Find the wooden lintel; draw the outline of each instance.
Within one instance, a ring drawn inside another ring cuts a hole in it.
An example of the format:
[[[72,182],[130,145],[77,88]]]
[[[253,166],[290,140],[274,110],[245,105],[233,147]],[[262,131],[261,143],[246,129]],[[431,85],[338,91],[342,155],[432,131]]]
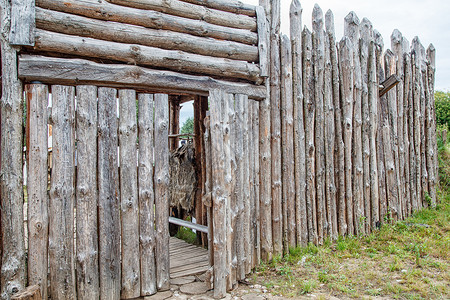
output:
[[[170,223],[181,226],[196,230],[207,234],[208,232],[208,227],[206,226],[194,223],[180,219],[172,217],[169,217],[169,223]]]
[[[400,83],[400,78],[395,74],[392,75],[380,84],[379,95],[379,97],[381,97],[391,90],[393,88],[398,84]]]

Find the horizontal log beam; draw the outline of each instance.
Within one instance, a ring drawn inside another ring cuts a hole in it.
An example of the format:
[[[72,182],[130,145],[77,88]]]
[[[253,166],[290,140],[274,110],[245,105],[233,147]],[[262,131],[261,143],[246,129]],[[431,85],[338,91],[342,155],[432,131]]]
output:
[[[208,227],[203,225],[198,224],[187,221],[173,217],[169,217],[169,223],[185,227],[196,230],[197,231],[202,232],[207,234],[208,232]]]
[[[170,71],[153,70],[131,65],[101,64],[86,60],[78,59],[69,59],[39,56],[23,55],[19,59],[19,77],[27,82],[38,81],[49,84],[84,85],[83,84],[113,87],[118,88],[134,88],[148,92],[181,93],[201,95],[207,96],[212,89],[222,89],[228,93],[241,94],[246,94],[251,98],[257,100],[263,100],[266,96],[266,90],[265,86],[259,86],[246,83],[231,82],[214,79],[206,76],[197,76],[178,73]]]
[[[228,27],[251,30],[255,32],[257,28],[255,19],[245,15],[240,15],[233,13],[212,9],[202,5],[198,5],[178,0],[106,0],[110,3],[141,9],[147,9],[157,11],[168,14],[187,18],[191,19],[202,20],[209,23]]]
[[[380,82],[379,97],[381,97],[391,90],[393,88],[398,84],[400,83],[400,78],[395,74],[391,75],[391,76],[381,83]]]
[[[97,19],[117,22],[142,26],[150,28],[168,30],[185,33],[197,36],[217,38],[216,39],[233,41],[256,46],[258,38],[256,33],[248,30],[227,27],[211,24],[201,20],[194,20],[170,15],[155,11],[138,9],[116,5],[102,0],[98,1],[60,0],[36,0],[36,5],[43,8],[55,10]]]
[[[206,6],[207,7],[225,11],[251,16],[255,16],[256,14],[254,5],[247,4],[240,1],[232,0],[182,0],[182,1]]]
[[[117,42],[137,44],[161,48],[169,50],[181,50],[192,53],[254,62],[258,62],[258,47],[235,42],[194,36],[189,34],[181,33],[165,30],[159,30],[147,28],[140,26],[100,20],[85,17],[41,8],[36,8],[36,26],[41,29],[67,34],[88,37]]]
[[[231,60],[198,55],[184,52],[137,45],[135,44],[131,45],[94,39],[68,35],[37,29],[34,50],[74,55],[92,58],[109,59],[138,65],[165,68],[176,71],[213,75],[228,78],[236,78],[243,79],[259,83],[262,80],[259,75],[260,71],[257,65],[242,61]]]

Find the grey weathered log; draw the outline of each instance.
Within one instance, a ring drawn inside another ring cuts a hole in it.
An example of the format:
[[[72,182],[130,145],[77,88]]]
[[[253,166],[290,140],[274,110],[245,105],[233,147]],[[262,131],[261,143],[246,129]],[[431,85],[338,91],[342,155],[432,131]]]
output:
[[[169,208],[168,195],[169,173],[169,164],[168,139],[168,125],[169,111],[168,96],[163,94],[155,94],[154,98],[155,102],[155,108],[154,137],[155,141],[154,156],[155,163],[154,167],[155,201],[155,206],[156,246],[156,264],[157,286],[157,290],[166,290],[170,288],[169,275],[169,235],[168,226]]]
[[[405,176],[407,196],[408,201],[406,202],[408,215],[411,215],[412,211],[412,206],[415,201],[414,200],[416,196],[415,188],[414,161],[414,147],[413,122],[414,118],[413,105],[412,81],[411,57],[408,48],[403,55],[404,69],[404,100],[405,98],[404,109],[405,116],[404,119],[404,128],[405,138],[404,142],[405,146]]]
[[[10,2],[12,6],[11,11],[11,25],[10,30],[9,41],[11,45],[28,45],[30,46],[34,45],[35,38],[34,34],[35,26],[35,1],[31,0],[14,0]]]
[[[387,79],[380,83],[380,88],[379,93],[380,97],[384,96],[387,93],[392,89],[398,84],[400,83],[400,78],[395,74],[390,75]]]
[[[269,54],[270,48],[269,31],[269,27],[267,22],[266,13],[263,7],[257,5],[256,10],[258,26],[258,49],[259,57],[260,77],[269,77],[270,67]]]
[[[240,170],[242,154],[242,142],[243,136],[239,132],[241,129],[241,124],[237,122],[241,120],[239,103],[238,103],[236,98],[234,98],[235,104],[232,111],[229,110],[230,116],[230,129],[231,133],[229,137],[231,155],[230,158],[230,171],[231,177],[235,179],[232,185],[232,191],[229,202],[230,212],[228,216],[232,230],[228,230],[227,246],[231,255],[226,257],[231,259],[231,263],[227,262],[230,273],[227,278],[227,289],[228,289],[238,282],[241,276],[241,261],[243,245],[242,240],[242,235],[236,233],[242,232],[239,212],[240,204],[243,199],[241,195],[242,189],[242,174]],[[241,245],[236,241],[241,240]],[[240,256],[238,257],[238,251]]]
[[[305,166],[306,182],[306,206],[307,216],[308,242],[317,243],[316,223],[315,212],[316,197],[315,190],[315,144],[314,133],[315,113],[314,88],[314,75],[312,49],[312,36],[310,31],[305,27],[302,34],[302,48],[303,82],[304,108],[305,130],[305,144],[306,162]]]
[[[272,238],[272,223],[271,219],[272,213],[271,186],[271,128],[270,105],[270,84],[269,80],[266,80],[265,87],[266,99],[260,103],[259,114],[260,124],[259,128],[260,144],[259,150],[260,152],[260,215],[261,237],[261,259],[264,261],[270,261],[272,258],[273,247]],[[266,12],[267,23],[270,24],[270,2],[261,1]]]
[[[281,40],[281,97],[282,155],[282,179],[283,207],[285,211],[283,211],[284,243],[284,253],[288,253],[290,247],[296,247],[296,232],[301,228],[297,228],[296,215],[295,169],[294,146],[294,113],[292,71],[292,55],[291,42],[286,35],[282,35]]]
[[[249,155],[250,157],[249,148],[249,130],[248,124],[249,112],[249,101],[247,96],[241,94],[234,97],[238,101],[242,101],[243,105],[243,112],[242,127],[241,127],[243,138],[243,177],[243,225],[244,230],[242,233],[244,237],[244,255],[242,265],[245,276],[251,272],[251,251],[250,228],[251,224],[250,219],[251,214],[250,209],[250,181]],[[229,104],[229,111],[232,111],[232,100]],[[232,122],[231,117],[227,122]],[[227,178],[232,177],[227,173]],[[226,182],[230,186],[231,183]],[[227,146],[226,151],[229,151]],[[229,114],[230,118],[231,114]]]
[[[260,160],[259,149],[260,145],[259,128],[259,103],[254,101],[250,101],[252,109],[252,136],[253,150],[254,152],[250,154],[253,155],[253,161],[254,165],[253,169],[254,189],[254,199],[255,207],[253,213],[253,225],[255,234],[254,239],[253,264],[252,263],[253,268],[261,264],[261,237],[260,214]]]
[[[120,195],[118,165],[118,156],[117,152],[118,144],[117,92],[115,89],[102,87],[98,89],[98,192],[99,206],[98,210],[99,220],[99,262],[100,284],[100,299],[119,299],[121,288],[121,259],[120,252],[121,246],[120,242],[121,232],[120,205]],[[108,237],[107,239],[100,237]]]
[[[214,57],[210,57],[178,51],[170,50],[165,50],[153,47],[143,46],[134,44],[130,45],[90,38],[85,38],[36,29],[36,41],[34,49],[40,51],[44,51],[81,56],[91,58],[96,58],[107,59],[145,66],[160,67],[182,72],[190,72],[213,75],[223,77],[238,78],[245,79],[261,83],[259,67],[243,61],[237,61]]]
[[[304,114],[303,110],[304,103],[303,94],[302,61],[302,8],[299,0],[295,0],[291,2],[290,11],[290,34],[292,46],[292,78],[293,92],[294,140],[294,151],[295,189],[296,193],[295,198],[296,224],[297,231],[296,235],[297,241],[297,246],[306,246],[308,239],[307,219],[306,208],[306,178],[305,165],[306,161],[305,142]]]
[[[52,58],[49,57],[22,55],[19,60],[19,74],[20,78],[29,81],[39,81],[47,83],[82,84],[89,84],[122,88],[128,88],[133,87],[141,90],[150,91],[197,94],[208,95],[209,90],[216,88],[220,88],[231,93],[247,93],[251,98],[260,100],[266,98],[266,88],[263,86],[258,86],[246,83],[231,82],[214,79],[210,77],[189,75],[168,71],[153,70],[136,66],[101,64],[86,60],[74,59]]]
[[[50,191],[49,214],[49,246],[50,292],[51,299],[76,299],[75,268],[74,245],[74,232],[75,172],[75,87],[54,85],[52,88],[52,110],[51,114],[52,126],[52,165]]]
[[[325,204],[326,200],[325,163],[325,154],[324,129],[325,125],[324,106],[324,90],[325,54],[325,47],[323,13],[320,7],[316,4],[313,10],[312,17],[313,31],[312,35],[313,43],[313,53],[314,73],[315,83],[314,90],[315,112],[315,130],[314,134],[315,138],[315,161],[316,183],[316,196],[317,218],[317,223],[318,243],[322,245],[324,238],[324,234],[327,226],[326,221],[326,209]]]
[[[232,0],[181,0],[185,2],[197,4],[216,9],[235,13],[240,14],[251,16],[256,16],[256,7],[250,4],[244,3],[240,1]]]
[[[22,97],[23,93],[22,84],[18,79],[17,60],[17,48],[10,45],[8,40],[11,26],[11,1],[1,0],[0,5],[1,28],[0,33],[2,73],[1,121],[1,168],[2,176],[0,176],[1,210],[1,223],[2,258],[0,290],[2,298],[8,298],[13,294],[23,290],[26,284],[26,257],[24,241],[23,210],[23,163],[22,159],[23,147],[23,133],[22,129],[23,105]]]
[[[257,28],[256,19],[249,16],[227,12],[209,8],[203,5],[198,5],[178,0],[107,0],[108,2],[120,5],[141,9],[156,11],[172,15],[206,22],[212,24],[228,27],[251,30],[256,32]]]
[[[435,96],[435,86],[436,54],[436,50],[433,44],[430,44],[427,50],[427,80],[426,84],[428,84],[429,94],[428,106],[429,114],[427,118],[429,122],[427,135],[428,141],[428,145],[427,154],[429,157],[427,161],[429,170],[429,189],[431,200],[431,206],[434,207],[436,206],[436,186],[439,182],[438,177],[438,173],[437,146],[436,123],[436,112],[434,94]]]
[[[28,216],[28,281],[29,285],[39,285],[42,297],[47,299],[48,247],[48,196],[47,192],[48,180],[48,137],[47,133],[48,127],[47,123],[48,119],[47,109],[49,96],[48,86],[40,84],[34,84],[25,86],[25,91],[27,98],[27,106],[28,110],[27,119],[27,123],[29,136],[27,170]]]
[[[239,42],[246,44],[253,45],[257,44],[257,34],[248,30],[238,29],[210,24],[200,20],[194,20],[165,14],[160,12],[131,8],[117,5],[101,0],[100,2],[96,1],[57,0],[37,0],[36,5],[40,7],[65,12],[103,20],[111,21],[142,26],[150,28],[167,30],[195,35],[196,36],[210,37],[223,40],[227,40]]]
[[[208,258],[210,268],[214,265],[213,238],[213,227],[212,220],[213,222],[212,199],[212,169],[211,146],[211,141],[210,116],[208,115],[204,118],[205,132],[204,136],[205,142],[205,173],[204,190],[205,194],[203,195],[204,199],[206,197],[210,198],[211,203],[210,206],[207,206],[208,238]],[[210,282],[206,284],[210,286]]]
[[[331,10],[328,10],[325,16],[326,31],[330,50],[330,54],[332,89],[332,104],[334,108],[334,130],[335,134],[334,138],[335,146],[334,144],[335,157],[334,161],[335,169],[335,203],[331,206],[335,208],[332,212],[333,226],[333,236],[344,235],[346,231],[345,206],[345,175],[344,171],[345,167],[344,152],[344,146],[342,134],[342,107],[340,99],[339,78],[338,53],[337,52],[334,22],[334,16]]]
[[[137,146],[136,148],[137,134],[136,105],[136,92],[133,90],[120,90],[118,95],[119,103],[119,152],[120,174],[121,223],[122,267],[122,284],[121,297],[125,299],[135,298],[140,296],[140,271],[139,248],[139,208],[137,188],[137,171],[136,167],[137,157]]]
[[[227,58],[254,62],[258,61],[258,47],[235,42],[195,36],[185,33],[180,33],[167,30],[163,30],[147,28],[140,26],[94,19],[67,13],[44,9],[38,7],[36,10],[36,24],[37,28],[73,35],[88,37],[117,42],[132,44],[137,44],[171,50],[179,50],[202,55]]]
[[[153,113],[154,103],[153,94],[139,94],[138,97],[138,147],[139,154],[138,159],[138,176],[139,218],[140,262],[141,296],[145,296],[155,294],[157,290],[156,288],[155,241],[154,208],[154,203],[153,168],[153,159],[154,153],[153,149],[154,139]]]
[[[98,225],[97,212],[98,202],[97,177],[97,87],[93,86],[77,86],[76,91],[77,106],[76,111],[77,149],[76,204],[76,263],[77,285],[78,297],[85,299],[99,299],[99,269],[98,256],[99,252],[98,245]]]
[[[353,46],[351,41],[348,37],[344,37],[341,41],[339,45],[340,80],[341,94],[342,98],[343,130],[344,149],[345,169],[345,182],[347,230],[348,235],[354,235],[353,208],[352,177],[352,137],[353,115],[353,65]]]
[[[425,124],[426,114],[426,84],[427,80],[426,71],[426,51],[424,47],[418,39],[417,40],[416,46],[420,49],[420,72],[421,70],[420,81],[421,90],[420,101],[421,115],[420,119],[421,141],[421,147],[420,151],[421,155],[421,163],[422,161],[421,170],[422,192],[422,204],[425,208],[429,206],[428,195],[429,197],[428,176],[428,170],[426,154],[426,128]]]
[[[410,52],[410,48],[409,41],[404,37],[402,37],[402,53],[401,51],[402,58],[403,80],[403,98],[404,100],[402,104],[403,106],[403,136],[404,158],[405,194],[404,192],[405,206],[405,216],[411,216],[411,195],[412,187],[411,189],[410,170],[410,153],[409,149],[410,145],[409,138],[409,123],[408,116],[409,104],[411,95],[410,90],[411,85],[409,81],[411,79],[406,78],[408,70],[407,71],[406,57]]]

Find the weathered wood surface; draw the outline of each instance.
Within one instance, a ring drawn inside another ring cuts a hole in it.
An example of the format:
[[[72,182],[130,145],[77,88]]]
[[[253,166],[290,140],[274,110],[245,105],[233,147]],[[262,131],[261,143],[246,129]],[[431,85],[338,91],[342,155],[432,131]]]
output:
[[[254,242],[252,258],[252,266],[253,268],[259,265],[261,261],[261,236],[260,213],[260,160],[259,149],[260,145],[259,128],[259,103],[254,101],[250,101],[251,108],[252,112],[252,137],[253,149],[250,153],[253,157],[253,173],[254,187],[253,185],[254,193],[254,200],[253,198],[254,206],[252,224],[254,232],[254,237],[253,242]]]
[[[439,182],[438,177],[437,143],[436,126],[436,117],[434,93],[436,62],[436,51],[432,43],[427,49],[427,79],[426,83],[428,87],[428,94],[429,96],[427,108],[427,144],[427,160],[429,171],[429,191],[431,199],[431,206],[436,207],[436,186]]]
[[[198,4],[199,5],[203,5],[210,8],[226,11],[234,13],[246,15],[251,16],[256,16],[256,7],[250,4],[244,3],[240,1],[232,0],[181,0],[190,3]]]
[[[258,61],[258,47],[235,42],[199,37],[184,33],[178,33],[166,30],[162,30],[147,28],[140,26],[126,24],[94,19],[76,15],[39,8],[36,8],[36,26],[41,29],[73,35],[88,37],[117,42],[132,44],[137,44],[171,50],[179,50],[202,55],[226,58],[254,62]],[[265,55],[260,55],[261,59]]]
[[[237,61],[220,58],[216,58],[210,57],[178,51],[161,49],[153,47],[135,45],[131,45],[89,38],[85,38],[36,29],[36,37],[35,50],[53,52],[81,56],[85,57],[107,59],[145,66],[160,67],[182,72],[191,72],[225,77],[245,79],[256,82],[261,82],[259,66],[242,61]]]
[[[384,81],[380,83],[380,88],[379,93],[380,97],[384,96],[387,93],[392,89],[400,82],[400,78],[395,74],[393,74],[390,76]]]
[[[263,86],[258,86],[246,83],[232,82],[224,81],[205,76],[197,76],[167,71],[154,70],[136,66],[124,65],[109,65],[92,62],[87,60],[75,59],[51,58],[49,57],[22,55],[19,60],[19,74],[20,78],[29,81],[39,81],[47,83],[82,84],[87,84],[116,87],[119,88],[135,88],[143,90],[150,91],[197,94],[208,95],[209,90],[216,88],[222,89],[230,93],[237,93],[248,94],[250,98],[260,100],[266,98],[266,88]]]
[[[154,142],[155,147],[154,149],[155,163],[154,167],[155,199],[155,206],[156,246],[156,264],[157,290],[166,290],[170,288],[169,275],[170,262],[169,261],[169,236],[168,225],[169,209],[168,194],[169,170],[168,134],[169,111],[168,110],[168,96],[163,94],[154,94],[155,103]]]
[[[51,115],[52,125],[52,164],[49,210],[49,259],[50,279],[51,283],[50,290],[50,295],[52,299],[75,299],[77,296],[75,279],[74,234],[75,174],[75,87],[54,85],[52,88],[52,111]]]
[[[151,295],[156,293],[156,271],[155,250],[154,201],[153,170],[153,162],[154,150],[153,146],[154,138],[153,115],[154,102],[153,95],[149,94],[138,94],[138,136],[139,146],[138,177],[139,219],[140,262],[141,296]]]
[[[211,141],[210,116],[208,115],[204,118],[205,132],[204,138],[205,140],[205,176],[204,187],[203,204],[207,207],[208,241],[208,257],[209,265],[211,268],[214,264],[213,239],[213,227],[212,220],[213,222],[212,201],[212,168],[211,145]],[[209,198],[209,201],[206,200]]]
[[[299,0],[295,0],[291,2],[290,13],[290,34],[292,46],[292,79],[293,97],[294,155],[295,193],[296,233],[296,245],[306,246],[308,239],[307,217],[306,210],[306,173],[305,166],[306,162],[305,141],[304,114],[303,110],[304,108],[302,68],[302,8]]]
[[[34,45],[35,35],[34,37],[35,23],[35,1],[31,0],[14,0],[10,2],[12,6],[11,11],[11,24],[9,37],[9,41],[11,45]]]
[[[269,28],[266,17],[266,13],[263,7],[257,5],[256,10],[258,26],[258,40],[259,66],[261,71],[260,74],[261,77],[268,77],[270,73],[270,65],[269,56],[270,46],[269,42],[270,42],[269,38],[270,34],[269,32]]]
[[[41,293],[41,289],[39,285],[33,285],[29,286],[24,290],[16,294],[11,297],[11,300],[38,300],[47,299],[42,297]]]
[[[109,2],[120,5],[142,9],[156,11],[172,15],[201,21],[222,26],[249,30],[254,31],[258,30],[257,29],[256,19],[246,15],[237,14],[214,9],[212,9],[202,5],[198,5],[178,0],[106,0]]]
[[[415,188],[415,183],[414,179],[415,177],[413,168],[414,164],[414,151],[413,128],[413,99],[411,75],[412,75],[411,62],[411,58],[408,47],[407,51],[404,55],[404,93],[405,105],[404,109],[405,115],[404,119],[405,147],[405,157],[406,167],[405,174],[407,197],[407,211],[409,216],[412,212],[412,206],[414,202],[414,198],[416,197]]]
[[[119,103],[119,145],[120,181],[121,217],[122,273],[122,284],[121,297],[125,299],[135,298],[140,296],[140,271],[139,248],[139,209],[137,185],[137,171],[136,167],[137,157],[137,150],[136,146],[137,136],[136,103],[136,92],[133,90],[120,90],[118,95]]]
[[[99,263],[100,285],[100,299],[119,299],[121,288],[121,262],[120,251],[121,247],[120,243],[121,231],[120,206],[120,196],[118,167],[118,156],[117,152],[118,142],[117,94],[116,89],[100,87],[98,92],[98,178],[99,220],[99,237],[109,237],[99,239]]]
[[[171,263],[170,268],[170,278],[173,279],[181,277],[185,277],[200,274],[205,272],[208,268],[208,258],[207,254],[208,250],[198,246],[194,246],[187,243],[174,237],[170,237],[169,248],[170,259]],[[179,249],[183,249],[183,251],[179,251]]]
[[[4,174],[0,177],[1,203],[1,221],[9,226],[1,226],[2,253],[1,280],[0,284],[2,297],[7,298],[25,288],[26,280],[26,257],[24,245],[23,206],[22,143],[23,136],[22,129],[23,104],[22,99],[23,92],[21,82],[17,78],[17,48],[11,46],[8,41],[11,25],[11,1],[1,0],[0,5],[1,28],[0,32],[2,75],[1,124],[1,170]]]
[[[244,258],[243,265],[245,276],[251,272],[251,256],[252,252],[251,239],[250,230],[251,232],[251,227],[250,196],[250,154],[249,150],[251,149],[249,145],[251,142],[249,138],[249,101],[247,95],[236,95],[236,99],[241,98],[243,102],[243,122],[242,126],[243,134],[243,158],[244,180],[243,184],[244,198],[244,208],[243,212],[244,226]],[[229,106],[232,107],[233,103],[234,102],[230,102]]]
[[[34,84],[32,85],[26,85],[25,90],[27,101],[28,114],[27,115],[27,123],[29,136],[27,172],[28,212],[27,220],[28,224],[28,281],[29,285],[38,285],[40,287],[40,294],[47,300],[48,247],[48,206],[49,204],[47,191],[48,181],[48,146],[47,127],[48,115],[47,110],[49,95],[48,86],[40,84]]]
[[[76,111],[77,153],[76,157],[77,161],[76,192],[76,263],[77,285],[78,297],[85,299],[98,299],[100,290],[99,288],[98,237],[98,225],[97,212],[98,202],[97,177],[97,87],[93,86],[77,86],[76,93],[77,106]]]
[[[216,39],[233,41],[251,45],[257,44],[257,34],[248,30],[239,29],[210,24],[200,20],[195,20],[183,18],[149,10],[143,10],[116,5],[105,1],[88,1],[66,0],[37,0],[36,5],[40,7],[98,19],[142,26],[155,29],[161,29],[190,34],[196,36],[211,37]]]
[[[409,149],[410,145],[409,138],[409,126],[408,113],[410,100],[411,96],[410,89],[411,85],[409,79],[407,79],[407,72],[409,72],[406,60],[408,55],[410,54],[410,48],[409,41],[404,37],[402,37],[402,56],[403,80],[403,98],[404,100],[402,104],[403,106],[403,136],[404,158],[404,165],[405,187],[405,210],[406,216],[411,215],[411,192],[410,167],[410,153]]]

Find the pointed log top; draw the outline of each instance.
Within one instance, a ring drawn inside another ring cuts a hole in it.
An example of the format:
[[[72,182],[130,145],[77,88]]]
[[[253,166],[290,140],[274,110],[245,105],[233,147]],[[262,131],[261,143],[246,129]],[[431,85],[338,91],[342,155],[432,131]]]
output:
[[[305,25],[303,30],[303,34],[309,34],[310,36],[311,32],[307,26]]]
[[[290,40],[289,38],[286,34],[282,34],[281,37],[281,42],[287,44],[291,41]]]
[[[333,12],[329,9],[326,13],[325,17],[326,31],[329,33],[333,33],[334,36],[335,31],[334,16]]]
[[[303,9],[299,0],[292,0],[290,7],[290,11],[291,15],[292,13],[298,15],[302,13]]]
[[[344,36],[341,40],[339,44],[339,48],[342,50],[346,48],[348,50],[352,49],[353,48],[351,40],[348,38],[350,37]]]
[[[317,4],[315,4],[312,15],[313,30],[319,32],[317,31],[322,30],[323,24],[323,12],[319,5]]]
[[[357,16],[354,12],[350,12],[345,18],[344,29],[344,35],[350,38],[350,39],[353,43],[355,48],[358,46],[360,34],[359,31],[359,26],[360,22]]]
[[[373,39],[373,26],[369,19],[365,18],[363,18],[361,22],[360,27],[361,37],[369,41]]]
[[[412,41],[412,43],[411,47],[414,49],[415,49],[421,46],[421,44],[420,40],[418,36],[415,36]]]
[[[436,50],[433,44],[430,44],[428,48],[427,49],[427,59],[432,67],[434,68],[435,66],[435,60]]]
[[[394,57],[394,53],[390,50],[392,49],[387,49],[385,52],[385,57],[389,58]]]
[[[355,12],[351,11],[345,18],[345,23],[349,25],[359,25],[360,21]]]
[[[393,34],[392,32],[391,39],[392,45],[401,43],[402,41],[402,34],[398,29],[394,29]]]
[[[374,32],[375,43],[378,47],[382,48],[384,47],[384,43],[383,38],[381,34],[378,30],[375,29]]]

